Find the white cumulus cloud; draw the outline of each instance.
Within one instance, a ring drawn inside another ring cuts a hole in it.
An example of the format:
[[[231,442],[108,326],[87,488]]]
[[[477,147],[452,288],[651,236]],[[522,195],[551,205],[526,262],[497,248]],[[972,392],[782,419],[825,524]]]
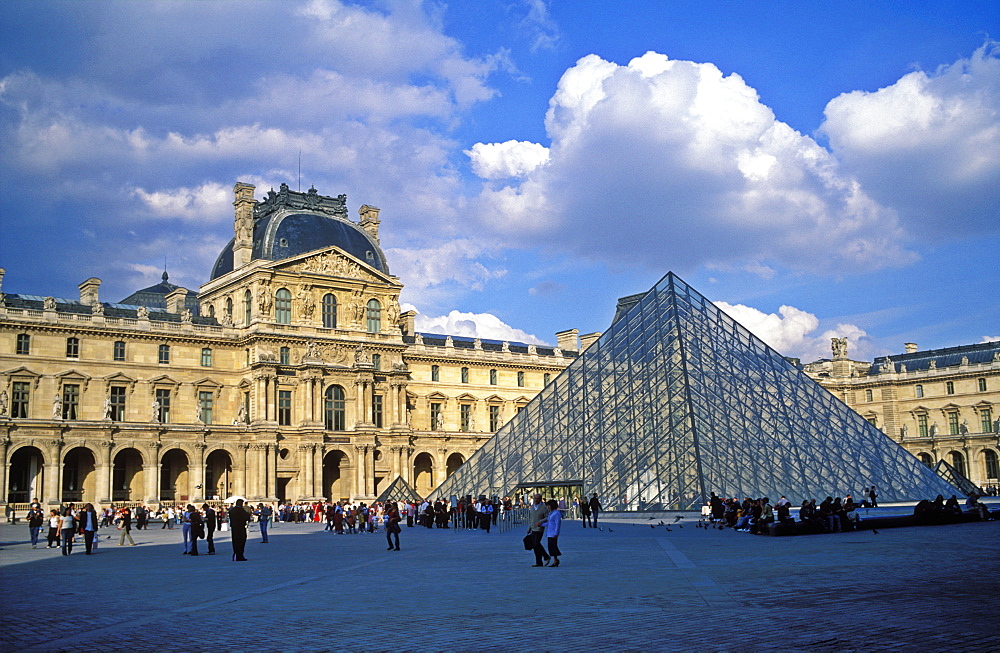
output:
[[[1000,228],[1000,136],[1000,43],[987,43],[971,56],[932,72],[914,71],[887,87],[874,92],[853,91],[829,101],[821,131],[829,137],[830,145],[845,171],[858,179],[873,199],[897,209],[906,230],[928,238],[995,232]]]
[[[781,306],[777,314],[764,312],[749,306],[718,301],[714,304],[782,355],[801,358],[805,362],[831,357],[830,340],[835,337],[844,337],[848,339],[850,356],[855,359],[864,359],[872,354],[872,343],[864,330],[854,324],[837,324],[835,328],[826,330],[818,335],[812,335],[820,325],[820,320],[812,313],[790,306]]]
[[[522,176],[549,162],[549,149],[536,143],[511,140],[503,143],[476,143],[470,150],[466,150],[465,154],[470,157],[473,171],[478,176],[484,179],[498,179]]]
[[[221,184],[212,182],[193,188],[180,188],[168,190],[148,192],[140,187],[134,190],[135,195],[145,204],[153,215],[164,218],[177,218],[210,222],[223,222],[232,217],[232,191]]]
[[[499,186],[484,184],[478,207],[483,221],[512,242],[527,238],[571,249],[590,258],[645,265],[655,269],[682,269],[702,264],[747,265],[762,271],[772,264],[821,273],[867,270],[910,263],[916,256],[903,248],[905,238],[893,211],[873,201],[856,179],[845,173],[828,150],[779,121],[738,74],[724,75],[714,64],[672,60],[651,51],[622,67],[590,54],[563,74],[546,115],[549,162],[528,170],[506,163],[499,153],[527,151],[525,143],[480,145],[470,153],[479,174],[491,180],[517,170],[521,177]]]
[[[533,335],[508,325],[495,315],[488,313],[472,313],[453,310],[446,315],[434,317],[428,316],[418,313],[415,322],[416,329],[420,332],[498,340],[520,342],[532,344],[546,344],[541,340]],[[405,304],[401,307],[405,310],[415,310],[413,305]]]

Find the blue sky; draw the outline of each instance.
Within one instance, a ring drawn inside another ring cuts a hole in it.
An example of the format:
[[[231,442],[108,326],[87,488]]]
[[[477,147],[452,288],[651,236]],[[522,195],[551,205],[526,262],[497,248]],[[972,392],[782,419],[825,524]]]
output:
[[[312,2],[9,2],[0,25],[0,258],[6,292],[75,297],[77,284],[92,275],[103,279],[102,298],[114,301],[158,280],[165,259],[173,282],[197,289],[232,230],[232,185],[250,181],[261,193],[286,181],[295,189],[298,153],[302,152],[302,185],[330,195],[346,193],[352,214],[365,202],[382,208],[382,243],[424,330],[554,343],[554,331],[576,327],[584,333],[606,329],[618,297],[647,289],[671,269],[785,354],[811,360],[828,354],[830,336],[848,336],[855,359],[902,351],[903,341],[934,349],[1000,337],[997,254],[1000,237],[1000,45],[1000,6],[995,2],[828,3],[582,2]]]

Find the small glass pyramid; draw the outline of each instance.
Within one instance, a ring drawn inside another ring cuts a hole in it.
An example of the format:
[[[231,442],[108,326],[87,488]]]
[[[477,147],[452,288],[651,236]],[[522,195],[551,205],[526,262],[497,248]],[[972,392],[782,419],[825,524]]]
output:
[[[434,496],[512,495],[518,486],[570,484],[581,486],[583,496],[598,492],[605,510],[698,510],[714,491],[721,497],[787,497],[791,502],[851,494],[858,499],[874,484],[882,502],[914,500],[956,493],[956,489],[671,272],[648,292],[624,299],[610,328],[434,492]]]

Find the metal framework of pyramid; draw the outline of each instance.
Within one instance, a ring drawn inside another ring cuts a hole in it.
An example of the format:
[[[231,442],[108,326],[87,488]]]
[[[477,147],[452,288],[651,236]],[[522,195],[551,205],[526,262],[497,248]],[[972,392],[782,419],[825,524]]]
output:
[[[579,486],[584,494],[599,493],[605,510],[697,510],[713,491],[724,497],[788,497],[791,502],[852,494],[856,497],[875,484],[882,502],[915,500],[956,493],[956,489],[671,272],[649,291],[622,301],[612,326],[432,494],[442,497],[468,495],[513,495],[517,487],[568,485]]]

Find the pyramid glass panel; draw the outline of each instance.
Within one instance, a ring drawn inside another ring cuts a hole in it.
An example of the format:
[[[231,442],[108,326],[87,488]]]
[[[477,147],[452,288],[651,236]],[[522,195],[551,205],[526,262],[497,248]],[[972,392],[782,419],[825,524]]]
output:
[[[787,496],[791,501],[855,494],[875,484],[884,502],[922,499],[959,491],[836,398],[671,272],[647,293],[622,299],[611,327],[433,493],[438,496],[493,494],[512,495],[517,487],[581,483],[586,495],[597,492],[607,510],[694,510],[705,504],[711,492],[730,497]]]

